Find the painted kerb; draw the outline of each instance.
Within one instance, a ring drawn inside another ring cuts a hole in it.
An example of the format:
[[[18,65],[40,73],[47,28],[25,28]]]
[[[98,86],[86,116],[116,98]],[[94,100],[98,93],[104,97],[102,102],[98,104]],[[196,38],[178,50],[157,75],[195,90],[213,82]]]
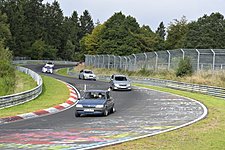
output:
[[[41,76],[36,73],[33,71],[27,68],[18,66],[17,65],[16,69],[21,72],[25,72],[24,73],[29,75],[30,76],[36,81],[38,86],[30,90],[23,92],[15,94],[3,96],[0,97],[0,109],[7,108],[5,107],[10,107],[24,103],[34,99],[40,95],[42,91],[42,87],[43,83]]]

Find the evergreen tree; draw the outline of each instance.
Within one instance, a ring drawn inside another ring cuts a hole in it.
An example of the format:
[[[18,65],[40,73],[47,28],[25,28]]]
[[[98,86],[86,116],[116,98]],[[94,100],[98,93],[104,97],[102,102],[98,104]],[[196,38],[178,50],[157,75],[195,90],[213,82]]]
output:
[[[160,37],[164,40],[165,40],[166,30],[165,32],[165,27],[162,21],[156,31],[156,34],[160,35],[158,36]]]
[[[94,28],[94,24],[92,19],[91,16],[87,10],[86,10],[82,13],[84,14],[80,16],[80,20],[81,32],[80,37],[82,37],[88,33],[90,34]]]

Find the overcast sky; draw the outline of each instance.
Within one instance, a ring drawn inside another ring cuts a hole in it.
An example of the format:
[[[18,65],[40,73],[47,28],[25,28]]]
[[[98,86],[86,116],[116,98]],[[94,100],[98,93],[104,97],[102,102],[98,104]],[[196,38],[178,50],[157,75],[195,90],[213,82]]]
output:
[[[179,19],[183,16],[186,16],[187,20],[190,21],[196,20],[201,17],[205,14],[209,15],[213,12],[220,12],[225,17],[225,0],[57,0],[60,4],[60,8],[63,10],[64,16],[70,16],[75,9],[80,16],[84,10],[88,10],[95,24],[98,20],[102,23],[104,22],[116,12],[121,11],[123,14],[128,15],[135,17],[140,25],[149,25],[154,32],[162,20],[167,28],[169,23],[175,19],[181,20]],[[43,0],[46,2],[52,3],[55,0]]]

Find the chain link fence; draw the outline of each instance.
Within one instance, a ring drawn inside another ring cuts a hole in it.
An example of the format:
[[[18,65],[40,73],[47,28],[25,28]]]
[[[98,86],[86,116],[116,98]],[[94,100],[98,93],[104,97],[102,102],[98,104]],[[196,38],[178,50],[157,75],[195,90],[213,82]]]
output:
[[[110,69],[111,68],[132,71],[136,71],[140,70],[144,68],[147,70],[156,70],[160,69],[167,70],[176,70],[181,59],[184,59],[184,57],[188,57],[191,59],[191,63],[194,71],[205,70],[220,70],[225,69],[225,49],[177,49],[175,50],[171,50],[152,52],[136,54],[134,54],[127,56],[104,55],[85,55],[85,64],[87,65],[91,65],[98,68],[106,68]]]

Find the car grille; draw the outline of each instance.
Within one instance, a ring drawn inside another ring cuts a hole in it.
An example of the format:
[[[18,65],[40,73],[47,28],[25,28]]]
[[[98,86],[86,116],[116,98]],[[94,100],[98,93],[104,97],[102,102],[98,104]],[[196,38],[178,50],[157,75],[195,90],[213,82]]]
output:
[[[95,105],[83,105],[83,108],[95,108]]]

